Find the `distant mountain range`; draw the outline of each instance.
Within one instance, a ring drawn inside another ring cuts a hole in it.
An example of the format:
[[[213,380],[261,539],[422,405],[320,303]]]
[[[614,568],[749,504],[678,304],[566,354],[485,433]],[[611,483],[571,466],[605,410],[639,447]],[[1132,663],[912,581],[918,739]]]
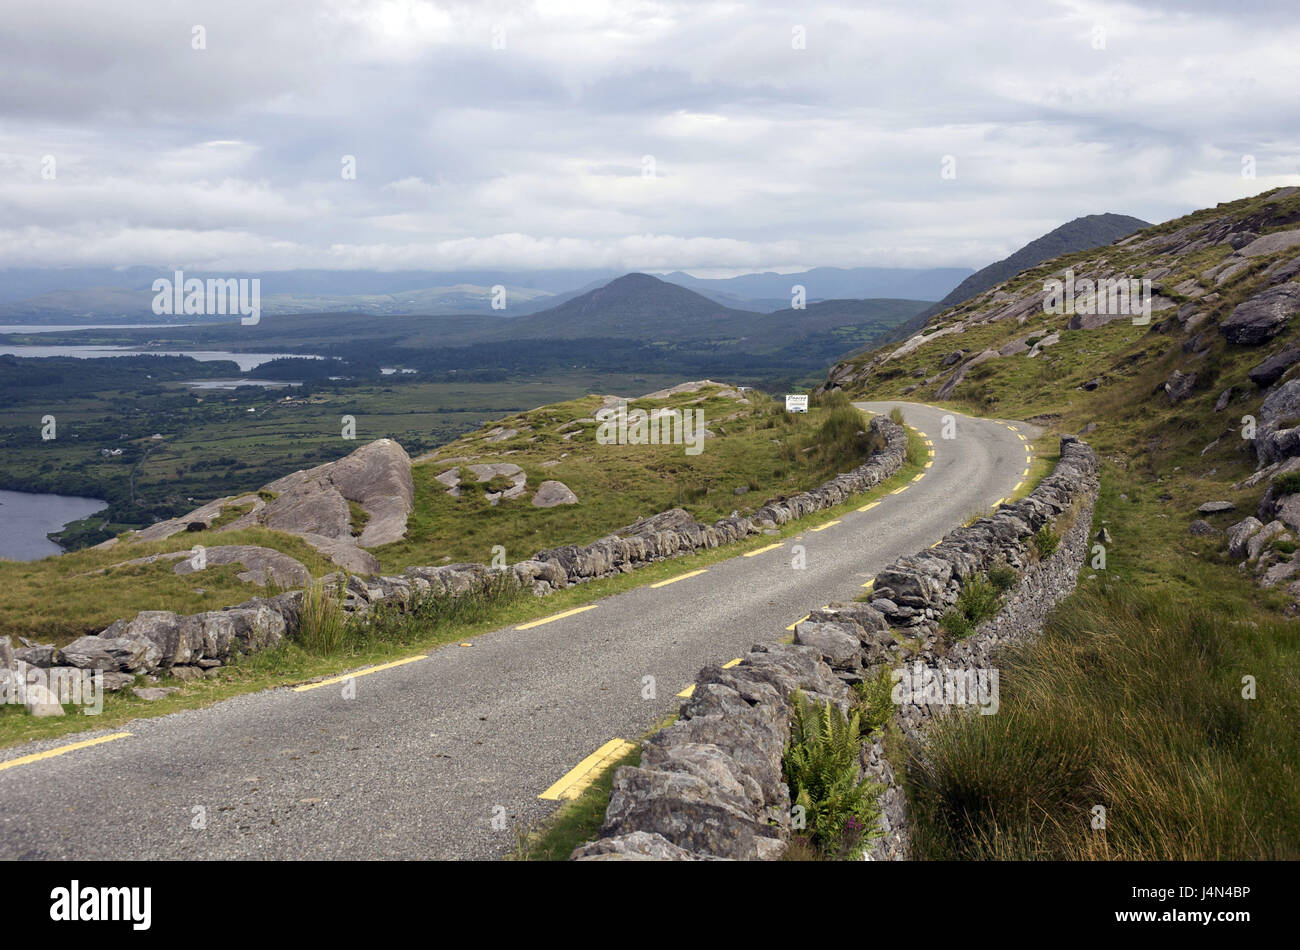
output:
[[[350,312],[392,315],[488,314],[502,318],[546,310],[603,286],[622,275],[622,271],[570,269],[544,272],[432,271],[393,272],[305,270],[237,274],[186,271],[185,277],[260,276],[263,314]],[[154,322],[152,281],[173,275],[170,270],[143,267],[126,268],[0,269],[0,323]],[[767,313],[791,307],[793,286],[804,286],[807,303],[831,299],[893,298],[932,301],[940,298],[973,272],[968,268],[863,268],[817,268],[793,274],[761,273],[723,279],[698,278],[680,271],[662,275],[663,280],[693,291],[728,309]],[[506,311],[491,307],[494,286],[506,287]]]
[[[1009,256],[983,268],[961,281],[959,285],[937,302],[897,329],[888,339],[892,341],[900,341],[913,335],[928,323],[931,318],[949,307],[965,301],[1042,262],[1062,255],[1106,246],[1152,224],[1132,216],[1106,213],[1084,216],[1073,220],[1032,241]]]

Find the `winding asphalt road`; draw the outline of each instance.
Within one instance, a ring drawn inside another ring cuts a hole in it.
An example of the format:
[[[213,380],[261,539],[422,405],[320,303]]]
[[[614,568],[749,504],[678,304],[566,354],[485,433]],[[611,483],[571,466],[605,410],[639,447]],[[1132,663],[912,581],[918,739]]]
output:
[[[886,413],[895,404],[933,443],[933,462],[920,479],[865,511],[852,511],[823,528],[815,515],[804,532],[754,556],[738,556],[671,583],[644,586],[597,601],[592,609],[526,629],[508,628],[477,636],[471,648],[443,647],[419,660],[354,678],[355,698],[345,698],[342,683],[300,692],[282,688],[239,697],[211,707],[128,723],[126,737],[5,768],[7,762],[109,733],[103,730],[0,750],[0,859],[487,859],[501,857],[514,847],[514,827],[538,822],[558,804],[538,797],[611,738],[635,739],[681,704],[677,697],[703,665],[739,658],[754,643],[778,643],[809,609],[861,595],[864,583],[897,557],[927,548],[974,512],[1009,496],[1024,476],[1033,427],[957,416],[955,438],[943,439],[943,410],[907,403],[858,403],[860,408]],[[805,547],[806,568],[793,568],[794,545]],[[644,699],[646,676],[654,677],[656,699]]]

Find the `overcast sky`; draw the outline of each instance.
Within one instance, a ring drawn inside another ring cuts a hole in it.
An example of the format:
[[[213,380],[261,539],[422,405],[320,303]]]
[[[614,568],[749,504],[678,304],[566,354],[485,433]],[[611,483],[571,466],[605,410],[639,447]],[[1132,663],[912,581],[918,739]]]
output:
[[[1075,216],[1108,210],[1156,221],[1300,180],[1299,20],[1292,3],[901,2],[897,3],[419,2],[415,0],[216,0],[207,4],[150,0],[0,0],[0,266],[138,265],[240,270],[300,267],[406,269],[610,267],[643,270],[687,269],[702,276],[814,266],[983,266]],[[1245,155],[1254,156],[1256,178],[1242,178]],[[355,157],[355,180],[343,177],[345,155]],[[955,178],[941,176],[945,155],[955,159]]]

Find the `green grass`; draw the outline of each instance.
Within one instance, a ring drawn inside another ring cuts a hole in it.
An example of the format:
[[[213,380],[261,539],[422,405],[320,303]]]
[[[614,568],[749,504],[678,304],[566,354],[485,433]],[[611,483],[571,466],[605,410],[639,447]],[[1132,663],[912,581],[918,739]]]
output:
[[[969,578],[961,591],[955,604],[940,619],[940,625],[951,639],[958,640],[970,635],[979,624],[993,617],[1001,607],[1001,590],[985,575],[980,574]],[[999,583],[1006,581],[1005,575],[999,573]]]
[[[118,694],[106,694],[102,715],[94,717],[33,718],[20,707],[0,706],[0,748],[31,740],[51,738],[86,729],[114,728],[135,719],[208,706],[237,695],[296,684],[402,658],[475,638],[478,634],[521,624],[717,563],[802,533],[879,498],[908,481],[921,469],[916,463],[906,463],[895,477],[820,514],[784,525],[771,535],[758,535],[730,545],[650,564],[636,571],[560,590],[541,599],[522,592],[517,596],[486,594],[467,598],[434,601],[411,617],[381,610],[370,626],[355,626],[336,654],[314,655],[292,641],[279,648],[244,657],[211,680],[166,683],[181,687],[180,692],[151,703]],[[112,552],[78,552],[75,556],[108,559]],[[316,565],[324,574],[334,569],[331,565]],[[212,567],[202,576],[207,584]],[[236,571],[235,565],[216,570]],[[909,439],[920,440],[909,429]]]
[[[1207,594],[1191,607],[1113,582],[1088,586],[1056,613],[1041,640],[1003,660],[998,715],[952,717],[934,725],[925,755],[907,761],[915,857],[922,859],[1185,860],[1294,859],[1300,855],[1300,760],[1293,729],[1299,713],[1296,666],[1297,626],[1242,614],[1236,599]],[[1259,698],[1243,699],[1242,676],[1258,677]],[[1091,819],[1095,805],[1105,808],[1106,829],[1093,829]]]
[[[416,502],[404,540],[375,549],[383,573],[399,573],[409,566],[492,561],[494,545],[504,546],[508,562],[523,560],[550,546],[588,543],[645,516],[679,505],[707,523],[736,511],[749,512],[775,496],[809,489],[862,460],[873,447],[855,436],[864,427],[860,413],[840,408],[817,409],[805,415],[789,415],[782,405],[760,393],[751,393],[751,406],[705,393],[681,395],[666,403],[634,400],[631,407],[683,406],[702,395],[705,422],[718,436],[705,440],[701,455],[687,456],[681,446],[598,445],[594,425],[581,424],[569,441],[562,430],[592,416],[600,401],[589,396],[496,420],[438,450],[432,459],[412,466]],[[227,506],[215,527],[151,543],[125,541],[106,551],[88,549],[31,562],[0,562],[0,633],[62,644],[142,610],[165,609],[185,614],[218,609],[267,592],[235,577],[243,569],[233,565],[181,576],[172,573],[175,561],[123,567],[113,566],[151,554],[191,550],[194,545],[254,544],[274,548],[300,560],[316,578],[338,569],[299,538],[260,527],[224,533],[214,529],[239,517],[235,506]],[[434,477],[459,463],[437,460],[469,455],[481,462],[513,462],[526,470],[530,490],[522,497],[491,505],[470,479],[456,499]],[[857,418],[853,436],[832,451],[786,454],[790,446],[812,446],[830,415],[845,411]],[[542,510],[531,505],[531,489],[549,478],[562,480],[578,494],[581,503]],[[358,504],[349,504],[353,534],[360,534],[370,517]],[[487,432],[498,426],[517,429],[516,437],[489,443]]]
[[[997,716],[953,717],[938,727],[931,763],[907,763],[916,780],[909,785],[919,856],[954,858],[1022,857],[1149,858],[1295,857],[1300,854],[1297,745],[1293,726],[1300,694],[1297,624],[1285,611],[1291,599],[1281,590],[1261,590],[1225,555],[1223,534],[1199,538],[1186,530],[1201,502],[1226,499],[1240,512],[1253,512],[1266,486],[1234,488],[1255,469],[1255,459],[1239,432],[1242,415],[1257,416],[1263,394],[1245,374],[1269,354],[1300,339],[1299,321],[1263,347],[1228,346],[1215,325],[1262,286],[1261,269],[1295,251],[1263,260],[1215,290],[1195,353],[1183,348],[1187,335],[1160,326],[1173,310],[1154,315],[1150,327],[1119,320],[1090,332],[1064,330],[1067,317],[1033,313],[1024,326],[1013,320],[978,324],[885,364],[850,397],[897,399],[918,370],[929,376],[953,347],[977,352],[1032,333],[1060,332],[1061,340],[1037,358],[1001,357],[975,367],[944,405],[961,411],[1029,421],[1045,429],[1042,441],[1096,424],[1086,437],[1102,462],[1102,488],[1093,528],[1109,530],[1105,570],[1083,567],[1080,590],[1057,610],[1040,645],[1028,647],[1003,664],[1001,711]],[[1155,287],[1178,301],[1172,287],[1225,258],[1230,249],[1218,244],[1179,258],[1126,247],[1070,254],[1022,274],[1003,289],[1036,292],[1049,272],[1101,257],[1111,273],[1143,274],[1161,266],[1173,269]],[[1196,220],[1236,214],[1244,226],[1266,206],[1254,197],[1218,206],[1150,230],[1168,233]],[[1157,388],[1175,369],[1198,374],[1190,397],[1173,406]],[[1108,808],[1109,830],[1094,833],[1087,820],[1094,803]],[[1300,217],[1300,195],[1275,205],[1275,221]],[[1242,675],[1259,677],[1259,699],[1240,700]],[[1226,411],[1213,412],[1218,395],[1230,386],[1238,393]],[[1275,494],[1300,488],[1300,477],[1278,484]],[[922,386],[910,398],[932,402],[933,390]],[[1093,392],[1077,388],[1095,376],[1104,382]],[[986,298],[960,316],[993,308]],[[1045,535],[1036,547],[1045,555],[1055,539]],[[1214,521],[1219,529],[1242,517],[1237,513]]]

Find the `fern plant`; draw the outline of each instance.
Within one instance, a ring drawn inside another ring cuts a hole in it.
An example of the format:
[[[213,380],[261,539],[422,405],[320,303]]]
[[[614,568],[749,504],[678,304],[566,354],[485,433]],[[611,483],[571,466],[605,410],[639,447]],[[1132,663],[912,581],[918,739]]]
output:
[[[873,834],[879,812],[876,798],[881,786],[859,777],[858,759],[863,739],[859,714],[855,711],[848,718],[829,702],[819,705],[798,692],[794,693],[790,743],[782,760],[793,804],[803,808],[808,836],[822,854],[833,857],[852,857],[859,853]]]

